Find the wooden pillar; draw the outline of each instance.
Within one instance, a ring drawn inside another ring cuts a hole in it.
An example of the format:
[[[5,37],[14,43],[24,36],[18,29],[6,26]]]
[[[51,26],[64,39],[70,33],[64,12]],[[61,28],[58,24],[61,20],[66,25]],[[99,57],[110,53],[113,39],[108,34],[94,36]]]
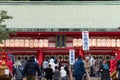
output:
[[[38,61],[39,65],[42,65],[43,59],[43,54],[42,50],[39,50],[38,53]]]

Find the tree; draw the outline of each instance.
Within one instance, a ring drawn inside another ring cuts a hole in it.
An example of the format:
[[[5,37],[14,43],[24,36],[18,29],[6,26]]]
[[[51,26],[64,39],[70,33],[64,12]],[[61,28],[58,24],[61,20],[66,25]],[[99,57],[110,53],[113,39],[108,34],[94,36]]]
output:
[[[9,16],[7,13],[7,11],[1,10],[0,13],[0,43],[2,43],[2,40],[5,40],[9,38],[9,34],[11,33],[14,34],[16,32],[14,31],[10,31],[7,29],[5,23],[4,25],[5,20],[10,19],[12,19],[12,16]]]

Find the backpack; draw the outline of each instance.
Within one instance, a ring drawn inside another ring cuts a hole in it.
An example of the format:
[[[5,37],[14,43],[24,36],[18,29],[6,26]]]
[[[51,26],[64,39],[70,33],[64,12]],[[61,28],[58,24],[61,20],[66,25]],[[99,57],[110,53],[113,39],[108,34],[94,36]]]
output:
[[[16,79],[22,79],[23,75],[22,74],[23,69],[22,66],[17,66],[15,70],[15,75]],[[21,68],[21,69],[20,70],[20,68]]]
[[[36,65],[32,63],[28,63],[30,64],[27,64],[27,66],[26,70],[27,68],[26,72],[27,74],[32,75],[34,75],[32,74],[36,72]]]

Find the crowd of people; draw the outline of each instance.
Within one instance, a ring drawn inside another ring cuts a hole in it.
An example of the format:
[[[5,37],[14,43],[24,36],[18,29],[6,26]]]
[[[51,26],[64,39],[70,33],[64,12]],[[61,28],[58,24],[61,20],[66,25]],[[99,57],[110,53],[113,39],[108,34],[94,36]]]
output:
[[[15,63],[14,68],[14,72],[15,80],[24,80],[24,77],[27,80],[36,80],[37,77],[40,80],[44,79],[47,80],[70,80],[70,75],[69,64],[62,64],[62,62],[57,61],[57,59],[55,57],[47,58],[43,61],[42,65],[38,65],[38,63],[35,58],[36,57],[32,56],[28,60],[26,56],[21,62],[21,60],[19,56],[18,59]],[[91,80],[91,77],[99,77],[97,78],[101,77],[101,80],[110,80],[110,70],[109,63],[108,65],[105,59],[101,60],[103,61],[97,59],[97,60],[94,59],[90,53],[89,55],[84,58],[86,59],[82,59],[79,55],[75,62],[72,68],[71,68],[73,72],[72,75],[73,73],[74,80]],[[117,71],[120,71],[119,67],[118,66]],[[118,63],[120,64],[120,60]],[[37,75],[38,77],[35,76]]]

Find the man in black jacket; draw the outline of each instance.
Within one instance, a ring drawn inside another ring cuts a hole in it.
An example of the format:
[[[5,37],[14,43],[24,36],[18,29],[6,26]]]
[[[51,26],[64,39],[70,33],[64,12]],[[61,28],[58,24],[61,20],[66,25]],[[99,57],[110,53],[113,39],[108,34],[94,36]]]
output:
[[[35,57],[33,56],[31,56],[29,60],[27,62],[24,68],[23,72],[23,76],[26,76],[27,80],[35,80],[36,74],[37,72],[39,77],[40,77],[40,71],[38,63],[35,62]]]

